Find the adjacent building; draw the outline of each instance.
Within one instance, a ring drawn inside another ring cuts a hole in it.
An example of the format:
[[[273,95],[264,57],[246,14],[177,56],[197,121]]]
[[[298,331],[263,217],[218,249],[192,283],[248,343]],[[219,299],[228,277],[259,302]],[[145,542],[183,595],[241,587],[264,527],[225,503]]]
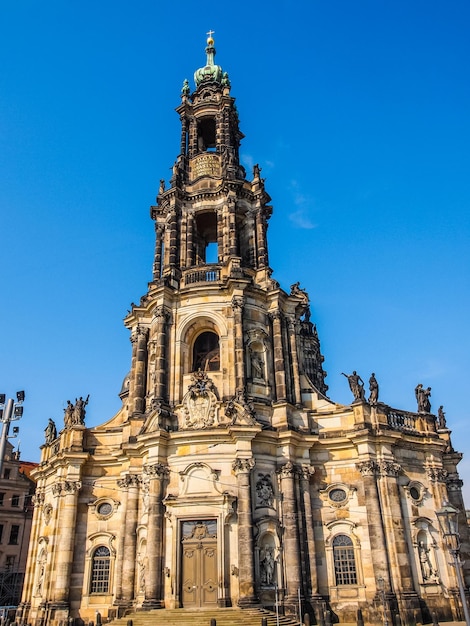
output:
[[[417,387],[419,406],[415,414],[380,403],[376,378],[371,375],[369,399],[356,372],[347,376],[353,393],[351,405],[342,405],[329,398],[318,334],[313,322],[308,294],[295,281],[287,291],[273,278],[268,256],[267,227],[273,209],[258,165],[248,174],[239,161],[239,146],[243,137],[228,75],[215,61],[214,40],[208,37],[206,65],[195,72],[195,91],[184,81],[178,113],[181,124],[178,151],[169,184],[163,179],[150,215],[156,226],[153,277],[146,292],[125,319],[132,345],[131,365],[121,389],[122,409],[102,425],[90,428],[85,425],[86,398],[68,406],[60,433],[49,423],[39,467],[34,471],[37,489],[25,587],[17,619],[33,624],[59,624],[71,618],[93,619],[97,610],[105,618],[151,608],[275,607],[277,597],[281,611],[295,613],[299,602],[318,624],[328,610],[340,623],[355,621],[360,608],[366,624],[381,622],[384,608],[390,624],[399,615],[403,624],[423,623],[435,611],[439,619],[457,619],[461,614],[456,575],[444,547],[435,512],[448,500],[462,512],[461,537],[464,556],[469,547],[458,465],[462,455],[454,450],[444,416],[432,414],[424,387]]]
[[[21,461],[19,452],[14,450],[12,444],[7,441],[0,477],[0,607],[18,605],[20,599],[25,570],[33,513],[32,499],[36,483],[30,478],[30,472],[37,467],[37,463]]]

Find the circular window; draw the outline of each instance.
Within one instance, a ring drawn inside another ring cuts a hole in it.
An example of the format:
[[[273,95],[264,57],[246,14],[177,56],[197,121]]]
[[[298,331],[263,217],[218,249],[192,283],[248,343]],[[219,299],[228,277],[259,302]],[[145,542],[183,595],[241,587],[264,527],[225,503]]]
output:
[[[111,514],[113,509],[112,504],[108,502],[104,502],[99,505],[97,509],[97,513],[102,516],[106,516]]]
[[[346,500],[347,496],[346,491],[342,489],[338,488],[337,488],[330,491],[329,496],[330,500],[336,503],[344,502]]]
[[[410,488],[409,493],[412,499],[415,500],[420,500],[421,496],[421,494],[418,488],[414,486]]]

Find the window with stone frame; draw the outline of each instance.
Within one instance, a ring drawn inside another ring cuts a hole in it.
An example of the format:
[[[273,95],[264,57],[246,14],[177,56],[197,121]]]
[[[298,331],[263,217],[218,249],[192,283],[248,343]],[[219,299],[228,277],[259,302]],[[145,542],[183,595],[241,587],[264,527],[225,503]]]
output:
[[[90,593],[109,593],[110,563],[110,550],[105,546],[99,546],[93,551],[92,562],[92,567],[90,585]]]
[[[342,534],[336,536],[333,540],[333,550],[334,562],[336,585],[357,585],[357,573],[353,542],[347,535]]]

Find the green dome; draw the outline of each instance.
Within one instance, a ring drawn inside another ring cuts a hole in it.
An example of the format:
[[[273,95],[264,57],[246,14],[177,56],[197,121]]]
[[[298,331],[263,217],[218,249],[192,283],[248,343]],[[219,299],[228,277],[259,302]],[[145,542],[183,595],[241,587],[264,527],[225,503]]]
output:
[[[197,69],[194,76],[196,87],[199,87],[204,81],[214,81],[220,83],[222,82],[223,72],[221,66],[215,64],[214,59],[216,52],[214,45],[214,41],[210,32],[207,41],[207,45],[206,49],[207,61],[205,67]]]

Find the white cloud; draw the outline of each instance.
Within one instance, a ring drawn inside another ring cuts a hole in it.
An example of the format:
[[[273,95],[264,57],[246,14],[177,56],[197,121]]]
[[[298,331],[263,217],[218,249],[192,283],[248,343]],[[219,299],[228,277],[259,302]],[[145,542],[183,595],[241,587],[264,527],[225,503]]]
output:
[[[310,214],[312,210],[314,202],[311,198],[303,194],[299,189],[299,183],[295,180],[291,180],[291,189],[293,193],[293,202],[296,208],[296,210],[289,214],[289,218],[296,227],[304,229],[311,229],[316,228],[317,225],[312,221]]]

